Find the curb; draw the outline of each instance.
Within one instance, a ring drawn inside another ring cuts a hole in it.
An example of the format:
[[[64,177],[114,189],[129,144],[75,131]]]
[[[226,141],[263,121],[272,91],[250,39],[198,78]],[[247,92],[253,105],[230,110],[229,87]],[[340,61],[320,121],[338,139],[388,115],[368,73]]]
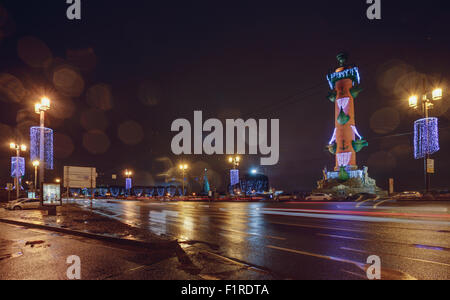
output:
[[[122,245],[138,247],[155,250],[159,249],[170,250],[170,249],[176,251],[179,247],[179,243],[175,240],[171,241],[149,242],[140,241],[136,240],[124,239],[108,236],[102,235],[79,231],[58,227],[33,223],[22,222],[20,221],[8,219],[0,219],[1,224],[2,223],[21,226],[39,229],[61,233],[76,236],[108,242]]]

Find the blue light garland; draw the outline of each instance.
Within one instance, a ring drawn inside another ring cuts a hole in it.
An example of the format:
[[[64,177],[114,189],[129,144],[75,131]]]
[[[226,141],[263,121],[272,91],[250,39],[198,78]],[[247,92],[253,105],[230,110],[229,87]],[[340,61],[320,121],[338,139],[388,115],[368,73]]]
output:
[[[44,163],[45,169],[53,170],[53,130],[48,128],[44,128]],[[41,127],[36,126],[30,128],[30,158],[32,161],[36,160],[40,160],[40,139]]]
[[[239,183],[239,170],[235,169],[231,169],[233,170],[230,170],[230,182],[231,186],[233,186]]]
[[[429,155],[437,152],[440,150],[439,141],[438,118],[423,118],[415,121],[414,126],[414,153],[415,159],[419,159],[424,158],[427,154]]]
[[[11,157],[11,177],[16,178],[18,174],[19,176],[20,177],[21,177],[25,175],[25,159],[22,157]]]
[[[352,68],[343,70],[343,71],[331,73],[327,75],[327,79],[331,90],[334,90],[335,86],[335,83],[340,80],[348,78],[348,79],[352,79],[353,83],[354,86],[360,84],[360,76],[358,67],[354,67]]]
[[[125,187],[126,190],[130,190],[132,187],[132,179],[130,178],[126,178]]]

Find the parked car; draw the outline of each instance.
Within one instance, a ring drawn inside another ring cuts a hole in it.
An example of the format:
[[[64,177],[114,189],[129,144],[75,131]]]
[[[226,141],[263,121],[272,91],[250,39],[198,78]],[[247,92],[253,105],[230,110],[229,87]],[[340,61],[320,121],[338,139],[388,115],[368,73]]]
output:
[[[420,199],[424,196],[419,192],[415,191],[405,191],[401,193],[394,196],[393,198],[399,200],[413,200]]]
[[[297,200],[297,196],[296,195],[292,195],[286,194],[287,195],[282,194],[284,195],[280,195],[275,198],[276,200],[277,201],[282,202],[293,201]]]
[[[307,201],[331,201],[333,199],[329,194],[321,193],[314,193],[304,199]]]
[[[9,202],[6,207],[7,209],[12,210],[17,210],[32,209],[36,209],[40,208],[40,199],[25,198],[21,198],[14,201]]]

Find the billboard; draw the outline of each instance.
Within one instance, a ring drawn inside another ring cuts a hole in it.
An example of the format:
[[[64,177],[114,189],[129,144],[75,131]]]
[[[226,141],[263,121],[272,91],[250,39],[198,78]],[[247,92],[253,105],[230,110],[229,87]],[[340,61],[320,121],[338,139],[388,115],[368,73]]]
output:
[[[42,185],[41,202],[43,206],[61,206],[62,204],[61,192],[61,188],[60,184],[48,183],[43,183]]]
[[[64,187],[69,188],[96,188],[96,176],[97,178],[96,168],[84,167],[64,166]]]

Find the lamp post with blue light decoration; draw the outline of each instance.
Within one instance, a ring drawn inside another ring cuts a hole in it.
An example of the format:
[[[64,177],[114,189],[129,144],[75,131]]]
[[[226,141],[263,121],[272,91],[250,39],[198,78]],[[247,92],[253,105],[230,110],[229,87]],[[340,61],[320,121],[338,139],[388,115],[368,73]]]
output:
[[[409,107],[417,110],[421,105],[424,118],[415,121],[414,128],[414,154],[416,159],[424,158],[424,179],[427,194],[430,190],[430,175],[434,173],[434,160],[431,159],[431,154],[439,151],[438,118],[429,118],[429,110],[433,108],[434,104],[433,101],[441,100],[443,96],[443,90],[440,88],[436,88],[430,93],[426,93],[419,98],[416,94],[409,97]]]

